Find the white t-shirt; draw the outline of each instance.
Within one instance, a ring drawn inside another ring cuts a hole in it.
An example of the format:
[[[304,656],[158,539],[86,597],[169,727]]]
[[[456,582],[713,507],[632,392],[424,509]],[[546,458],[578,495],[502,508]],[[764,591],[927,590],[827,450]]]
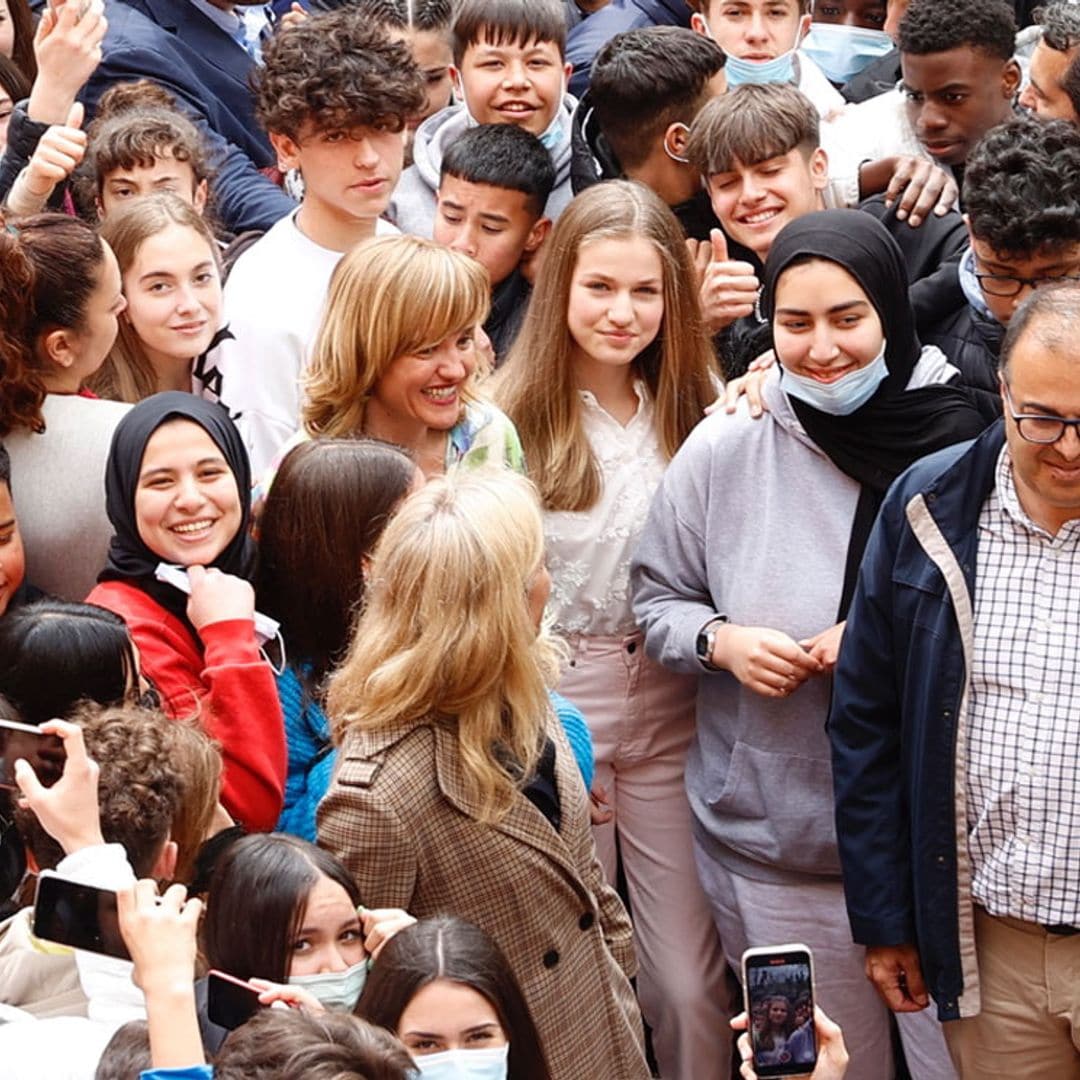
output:
[[[263,237],[237,259],[224,288],[226,322],[232,337],[221,342],[207,367],[218,370],[218,386],[200,388],[204,397],[218,396],[235,418],[251,457],[253,475],[258,476],[271,464],[280,447],[298,430],[302,396],[301,379],[320,325],[331,276],[343,253],[322,247],[305,236],[295,222],[298,210],[277,222]],[[375,236],[396,235],[400,230],[380,218]]]

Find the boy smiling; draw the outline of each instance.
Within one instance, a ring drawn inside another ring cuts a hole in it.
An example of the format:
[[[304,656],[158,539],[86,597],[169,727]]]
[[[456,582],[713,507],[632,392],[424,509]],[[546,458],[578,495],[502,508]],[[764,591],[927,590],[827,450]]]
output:
[[[571,121],[574,100],[565,91],[571,68],[565,61],[565,14],[557,0],[464,0],[457,12],[453,27],[454,64],[452,71],[460,104],[448,107],[426,120],[416,132],[413,165],[405,171],[393,196],[388,216],[405,232],[431,238],[436,215],[436,197],[444,152],[467,130],[481,124],[513,124],[538,137],[551,156],[556,169],[556,183],[544,213],[553,220],[570,201]]]

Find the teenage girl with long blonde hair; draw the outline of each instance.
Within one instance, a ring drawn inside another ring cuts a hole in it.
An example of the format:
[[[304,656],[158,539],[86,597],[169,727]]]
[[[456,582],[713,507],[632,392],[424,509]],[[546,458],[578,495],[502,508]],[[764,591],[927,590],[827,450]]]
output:
[[[556,224],[520,336],[495,384],[494,397],[517,427],[530,473],[543,499],[546,560],[553,581],[548,616],[570,642],[573,657],[558,689],[583,710],[593,735],[597,780],[614,819],[594,829],[599,857],[611,882],[622,857],[641,966],[637,987],[662,1074],[672,1080],[710,1080],[728,1076],[729,1054],[724,966],[710,911],[697,880],[692,851],[689,810],[683,786],[683,763],[693,729],[696,679],[668,673],[646,657],[629,602],[629,564],[655,489],[667,464],[717,393],[716,365],[699,310],[693,268],[675,217],[654,193],[635,183],[617,181],[592,187],[574,200]]]

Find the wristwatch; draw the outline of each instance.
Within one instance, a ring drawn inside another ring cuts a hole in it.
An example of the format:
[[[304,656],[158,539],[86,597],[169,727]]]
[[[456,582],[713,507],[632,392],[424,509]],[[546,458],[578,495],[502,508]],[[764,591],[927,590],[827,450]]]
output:
[[[704,626],[697,636],[695,649],[697,658],[705,669],[711,671],[716,671],[720,670],[712,661],[717,631],[719,627],[728,621],[725,615],[717,615]]]

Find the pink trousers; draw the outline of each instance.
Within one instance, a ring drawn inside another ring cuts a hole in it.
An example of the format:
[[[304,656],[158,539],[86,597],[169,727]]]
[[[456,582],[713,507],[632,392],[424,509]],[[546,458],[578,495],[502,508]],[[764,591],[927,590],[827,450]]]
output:
[[[616,833],[628,890],[639,963],[637,990],[643,1013],[652,1030],[654,1048],[663,1080],[729,1080],[732,1036],[727,1020],[739,1009],[728,986],[724,958],[710,908],[697,878],[691,837],[690,812],[684,789],[684,762],[694,726],[696,679],[668,672],[646,657],[639,633],[620,638],[582,637],[571,640],[572,660],[558,689],[583,711],[593,737],[597,783],[605,787],[614,822],[593,828],[599,857],[609,881],[615,882],[617,860]]]

